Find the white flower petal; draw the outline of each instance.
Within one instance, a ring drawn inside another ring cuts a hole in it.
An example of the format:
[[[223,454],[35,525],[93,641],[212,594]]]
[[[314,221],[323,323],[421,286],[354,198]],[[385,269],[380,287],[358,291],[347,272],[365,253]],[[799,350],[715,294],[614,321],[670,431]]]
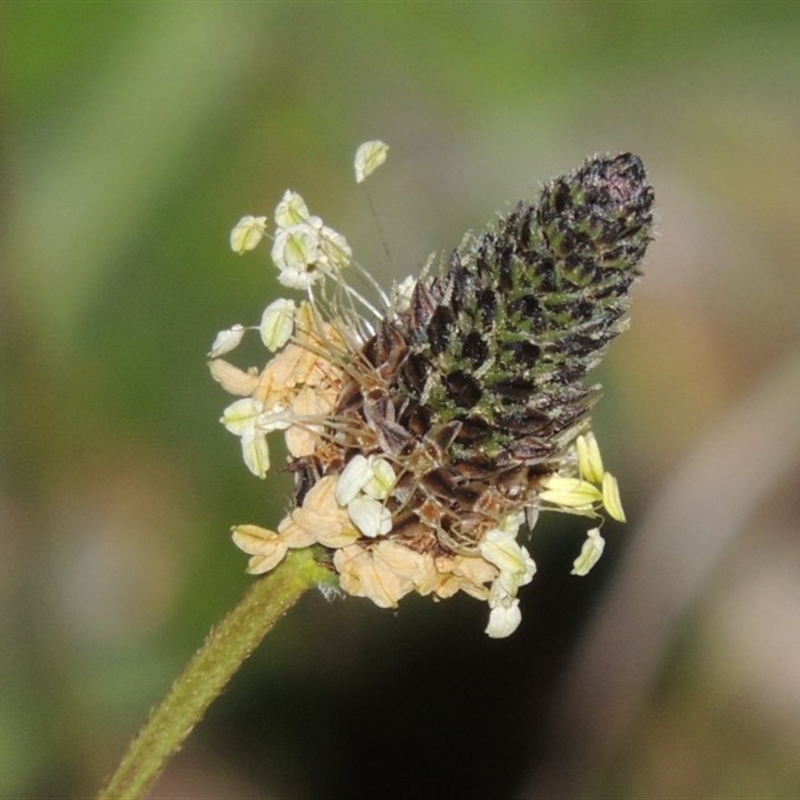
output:
[[[388,145],[381,141],[377,140],[373,140],[362,143],[357,149],[354,163],[356,179],[357,183],[361,183],[381,165],[386,161],[388,150]]]
[[[245,333],[245,329],[242,325],[238,324],[226,330],[220,331],[216,336],[211,349],[207,356],[211,358],[216,358],[229,352],[236,348],[241,341]]]
[[[260,242],[264,236],[266,228],[267,218],[262,216],[258,217],[248,215],[241,218],[231,231],[230,238],[230,245],[232,250],[241,255],[254,249]]]
[[[378,501],[365,495],[360,495],[347,505],[348,513],[353,524],[361,531],[363,535],[371,538],[380,535],[387,535],[392,529],[391,512]]]
[[[279,299],[269,304],[263,313],[259,329],[263,343],[271,352],[275,352],[283,347],[288,341],[292,334],[294,326],[294,316],[296,308],[294,301],[284,299]]]
[[[588,531],[587,538],[584,543],[580,554],[574,561],[571,574],[579,576],[585,576],[599,560],[604,550],[605,542],[597,527]]]
[[[339,476],[337,483],[335,495],[338,504],[344,507],[348,506],[357,496],[372,477],[372,469],[369,460],[361,454],[357,454],[351,460]]]

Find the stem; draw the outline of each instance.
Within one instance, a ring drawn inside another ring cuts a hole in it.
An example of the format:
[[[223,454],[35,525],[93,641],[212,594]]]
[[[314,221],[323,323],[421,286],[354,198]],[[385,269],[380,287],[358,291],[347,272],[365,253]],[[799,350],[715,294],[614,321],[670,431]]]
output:
[[[273,626],[309,588],[319,584],[331,584],[335,579],[332,573],[316,561],[310,548],[289,553],[283,563],[270,574],[254,582],[237,606],[216,626],[210,631],[203,645],[191,659],[182,675],[177,679],[161,704],[151,712],[149,719],[133,741],[115,773],[98,795],[98,800],[120,799],[135,800],[142,797],[203,716],[210,704],[221,692],[238,669]]]

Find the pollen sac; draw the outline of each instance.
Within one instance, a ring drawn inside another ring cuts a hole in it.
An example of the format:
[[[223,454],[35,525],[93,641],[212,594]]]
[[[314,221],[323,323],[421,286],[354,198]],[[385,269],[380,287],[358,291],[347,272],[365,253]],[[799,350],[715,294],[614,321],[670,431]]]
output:
[[[257,217],[248,215],[241,218],[233,228],[230,235],[230,245],[232,250],[241,255],[256,248],[263,238],[266,230],[266,217],[261,216]]]

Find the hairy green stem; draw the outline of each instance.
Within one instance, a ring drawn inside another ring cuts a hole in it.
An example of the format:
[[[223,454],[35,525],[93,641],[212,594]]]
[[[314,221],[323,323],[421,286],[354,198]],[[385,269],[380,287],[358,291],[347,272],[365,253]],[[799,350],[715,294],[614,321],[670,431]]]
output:
[[[291,552],[279,567],[253,584],[236,607],[209,633],[203,645],[192,658],[161,704],[152,711],[144,727],[133,741],[115,773],[98,795],[98,800],[141,798],[159,775],[170,758],[175,755],[211,703],[222,691],[237,670],[278,620],[289,610],[308,589],[316,585],[334,583],[335,576],[316,561],[312,549]]]

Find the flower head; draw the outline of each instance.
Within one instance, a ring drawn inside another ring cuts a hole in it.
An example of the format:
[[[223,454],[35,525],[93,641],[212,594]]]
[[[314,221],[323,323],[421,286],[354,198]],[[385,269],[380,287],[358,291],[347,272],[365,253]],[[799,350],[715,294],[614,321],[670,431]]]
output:
[[[261,478],[270,467],[267,437],[282,431],[295,477],[294,506],[275,531],[245,524],[234,529],[234,542],[251,557],[248,569],[255,574],[273,569],[291,548],[320,547],[344,591],[390,608],[411,592],[445,599],[460,590],[489,604],[488,636],[507,637],[521,622],[519,590],[533,579],[537,567],[523,541],[541,511],[553,510],[599,520],[602,511],[624,522],[617,480],[606,470],[588,419],[600,388],[585,381],[613,338],[627,326],[628,295],[651,237],[653,193],[638,157],[626,154],[612,158],[591,158],[579,169],[546,184],[536,204],[521,203],[495,226],[476,236],[468,235],[439,270],[425,268],[421,277],[405,279],[386,295],[354,260],[347,240],[312,214],[300,194],[287,190],[276,209],[272,255],[281,285],[306,292],[305,301],[275,300],[265,310],[257,330],[272,356],[263,369],[240,370],[217,357],[237,346],[246,329],[239,326],[222,333],[212,347],[212,375],[238,398],[223,413],[222,424],[241,439],[245,464]],[[359,182],[386,159],[387,146],[371,141],[360,148],[354,165]],[[573,573],[585,576],[604,550],[598,525],[590,530]],[[265,217],[254,217],[235,234],[242,253],[264,232]],[[373,301],[356,289],[348,276],[362,277],[379,297]]]

